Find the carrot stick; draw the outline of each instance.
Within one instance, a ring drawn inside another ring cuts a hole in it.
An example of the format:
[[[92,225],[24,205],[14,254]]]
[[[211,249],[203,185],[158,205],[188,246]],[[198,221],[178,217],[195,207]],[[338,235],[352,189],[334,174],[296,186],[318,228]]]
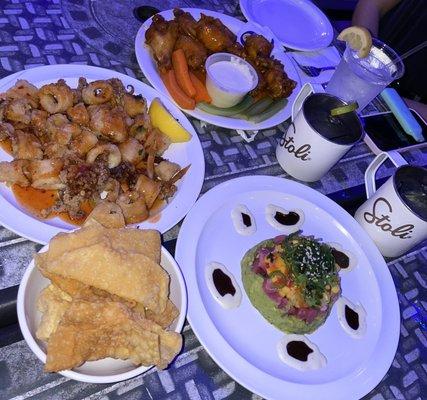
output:
[[[176,78],[178,84],[185,93],[190,97],[194,97],[196,93],[196,90],[190,78],[188,69],[188,65],[186,60],[184,51],[181,49],[176,49],[172,54],[172,63]]]
[[[203,71],[199,69],[195,70],[191,70],[190,72],[194,75],[205,85],[206,81],[206,73]]]
[[[188,96],[182,91],[177,82],[175,75],[174,70],[170,70],[165,73],[161,73],[161,78],[167,89],[169,93],[177,104],[181,107],[185,109],[195,109],[195,100]]]
[[[191,72],[189,72],[190,78],[196,90],[196,94],[194,98],[196,102],[196,103],[201,102],[211,103],[213,101],[212,100],[204,84]]]

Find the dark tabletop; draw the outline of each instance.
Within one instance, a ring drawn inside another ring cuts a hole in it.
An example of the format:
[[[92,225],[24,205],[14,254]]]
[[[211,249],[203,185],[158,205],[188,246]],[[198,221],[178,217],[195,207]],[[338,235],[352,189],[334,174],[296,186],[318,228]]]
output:
[[[0,227],[0,399],[192,399],[257,399],[261,398],[243,388],[218,367],[203,348],[187,323],[184,328],[185,348],[168,370],[160,371],[153,369],[141,376],[111,385],[87,384],[73,381],[60,375],[43,373],[43,366],[23,340],[16,322],[15,307],[17,288],[24,271],[33,255],[41,246]],[[134,51],[134,37],[141,24],[134,16],[131,10],[140,5],[151,5],[161,10],[177,7],[193,7],[209,9],[242,18],[237,0],[163,1],[109,0],[0,0],[0,78],[20,70],[48,64],[75,63],[94,65],[115,70],[146,81],[136,62]],[[393,363],[383,380],[366,398],[371,400],[394,399],[427,399],[427,247],[421,245],[405,256],[387,262],[398,292],[401,315],[401,333],[398,349]],[[254,141],[248,144],[234,131],[203,124],[197,120],[191,119],[201,141],[205,157],[206,169],[202,193],[224,181],[243,175],[270,175],[291,178],[283,172],[275,157],[275,148],[288,123],[258,133]],[[357,145],[321,180],[308,185],[334,199],[351,213],[365,200],[363,181],[364,171],[375,155],[362,143]],[[405,152],[404,156],[410,164],[426,165],[427,148]],[[164,245],[173,253],[180,224],[163,235]],[[387,163],[379,171],[378,177],[381,182],[393,173],[393,167]],[[376,108],[383,107],[377,103]]]

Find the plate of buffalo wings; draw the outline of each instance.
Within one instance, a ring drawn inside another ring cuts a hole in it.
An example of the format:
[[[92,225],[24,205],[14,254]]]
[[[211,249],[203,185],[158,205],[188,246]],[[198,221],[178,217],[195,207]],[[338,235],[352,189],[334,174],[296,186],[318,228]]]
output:
[[[231,129],[252,130],[265,129],[279,124],[291,116],[291,106],[300,86],[300,79],[290,59],[275,42],[271,35],[268,39],[264,36],[254,32],[254,24],[247,24],[232,17],[211,11],[196,9],[173,9],[157,14],[145,22],[138,31],[135,43],[136,56],[142,71],[153,86],[171,99],[186,113],[200,120],[219,126]],[[223,109],[210,104],[206,86],[206,77],[205,62],[209,56],[216,53],[229,53],[246,61],[253,66],[258,76],[258,84],[241,102],[233,107]],[[184,63],[195,89],[195,94],[192,99],[188,94],[185,77],[181,77]],[[175,62],[175,54],[180,52],[185,55],[185,62]]]
[[[105,69],[79,65],[56,65],[40,67],[16,73],[0,81],[0,204],[2,210],[0,221],[4,226],[29,239],[41,243],[46,243],[58,232],[71,230],[84,223],[96,206],[102,203],[114,204],[111,213],[120,212],[126,225],[155,229],[163,233],[172,227],[182,219],[197,199],[204,179],[204,158],[200,142],[191,124],[172,102],[149,86],[129,76]]]

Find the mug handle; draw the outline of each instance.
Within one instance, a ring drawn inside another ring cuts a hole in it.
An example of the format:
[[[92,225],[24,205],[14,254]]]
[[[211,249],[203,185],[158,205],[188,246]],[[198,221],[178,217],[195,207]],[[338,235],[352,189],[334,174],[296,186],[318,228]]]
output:
[[[325,92],[322,85],[306,82],[301,89],[294,101],[294,102],[292,106],[292,123],[296,117],[297,114],[301,108],[304,101],[310,94],[315,93],[323,93]]]
[[[375,179],[376,173],[379,168],[384,162],[388,157],[396,167],[399,167],[407,164],[407,161],[403,158],[401,154],[394,150],[387,152],[382,152],[378,154],[367,168],[365,172],[365,183],[366,195],[368,199],[375,193],[376,189],[376,184]]]
[[[294,101],[292,107],[292,113],[291,115],[292,119],[291,119],[293,123],[296,117],[296,116],[302,107],[304,101],[310,94],[314,93],[314,89],[312,85],[308,82],[303,85],[303,86]]]

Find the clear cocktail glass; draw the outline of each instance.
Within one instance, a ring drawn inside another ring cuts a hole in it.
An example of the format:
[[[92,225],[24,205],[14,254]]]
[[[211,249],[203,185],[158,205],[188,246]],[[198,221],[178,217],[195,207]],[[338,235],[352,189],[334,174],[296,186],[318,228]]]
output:
[[[376,39],[372,39],[372,47],[367,57],[363,58],[358,57],[357,52],[351,49],[348,45],[338,66],[326,88],[326,92],[334,95],[348,102],[357,101],[359,106],[358,111],[361,111],[370,102],[387,86],[395,80],[400,78],[404,72],[404,66],[402,61],[398,54],[387,45]]]

